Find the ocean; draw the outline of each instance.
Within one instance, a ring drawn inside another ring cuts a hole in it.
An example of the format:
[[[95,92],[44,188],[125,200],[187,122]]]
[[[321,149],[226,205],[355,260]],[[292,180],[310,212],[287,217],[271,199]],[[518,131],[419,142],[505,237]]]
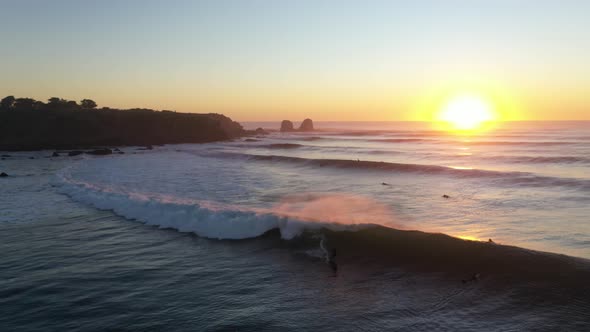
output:
[[[124,153],[105,156],[50,157],[53,151],[1,152],[0,171],[10,175],[0,180],[0,331],[316,331],[590,331],[590,122],[513,122],[471,133],[449,132],[422,122],[318,122],[314,132],[273,133],[216,143],[155,146],[153,150],[122,146]],[[246,128],[279,129],[279,122],[243,123]]]

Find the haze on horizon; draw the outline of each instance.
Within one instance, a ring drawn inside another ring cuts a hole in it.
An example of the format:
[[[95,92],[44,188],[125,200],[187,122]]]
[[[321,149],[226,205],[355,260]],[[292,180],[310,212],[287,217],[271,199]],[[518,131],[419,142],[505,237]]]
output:
[[[431,120],[433,111],[444,99],[457,93],[474,93],[492,101],[502,114],[502,120],[590,120],[590,1],[370,1],[124,1],[24,0],[2,2],[3,17],[0,21],[0,87],[1,97],[12,95],[43,100],[54,96],[77,100],[90,97],[101,106],[125,108],[141,107],[189,112],[219,112],[239,121],[265,121],[287,119],[394,121],[399,120]]]

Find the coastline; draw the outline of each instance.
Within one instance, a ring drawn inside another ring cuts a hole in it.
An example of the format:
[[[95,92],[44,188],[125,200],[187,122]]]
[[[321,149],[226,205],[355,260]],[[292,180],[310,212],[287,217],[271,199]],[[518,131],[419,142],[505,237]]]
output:
[[[169,111],[93,109],[91,110],[36,110],[0,111],[0,151],[12,152],[21,151],[56,150],[85,150],[109,147],[140,146],[148,146],[168,144],[197,143],[204,143],[228,140],[252,134],[244,129],[240,124],[221,114],[178,113]]]

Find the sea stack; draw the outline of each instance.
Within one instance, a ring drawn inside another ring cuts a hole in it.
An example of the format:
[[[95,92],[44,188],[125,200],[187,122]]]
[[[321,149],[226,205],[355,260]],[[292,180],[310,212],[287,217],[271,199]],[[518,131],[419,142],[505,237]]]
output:
[[[294,127],[292,122],[288,120],[283,120],[281,124],[280,132],[287,132],[294,131]]]
[[[313,125],[313,121],[311,119],[307,118],[302,123],[299,128],[299,131],[313,131],[314,129]]]

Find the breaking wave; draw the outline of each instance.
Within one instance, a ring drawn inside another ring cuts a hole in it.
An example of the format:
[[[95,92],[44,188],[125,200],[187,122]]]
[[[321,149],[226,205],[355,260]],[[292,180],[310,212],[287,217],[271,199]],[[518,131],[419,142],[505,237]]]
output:
[[[367,225],[369,220],[373,223],[392,224],[393,218],[387,207],[368,198],[342,194],[321,194],[309,193],[284,197],[271,208],[244,207],[215,202],[182,198],[159,194],[128,191],[111,186],[92,183],[72,178],[68,171],[64,170],[58,176],[58,180],[54,184],[60,192],[78,201],[102,210],[111,210],[116,214],[123,217],[163,228],[171,228],[183,232],[192,232],[203,237],[218,239],[243,239],[257,237],[273,229],[279,230],[283,239],[291,239],[306,230],[325,228],[336,230],[356,229]]]

